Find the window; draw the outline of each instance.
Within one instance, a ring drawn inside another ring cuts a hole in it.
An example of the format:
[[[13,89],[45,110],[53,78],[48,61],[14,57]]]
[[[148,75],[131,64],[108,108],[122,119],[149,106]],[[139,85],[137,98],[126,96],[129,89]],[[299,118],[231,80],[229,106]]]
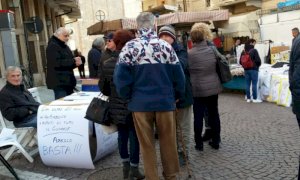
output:
[[[210,7],[211,5],[211,1],[210,0],[206,0],[206,7]]]

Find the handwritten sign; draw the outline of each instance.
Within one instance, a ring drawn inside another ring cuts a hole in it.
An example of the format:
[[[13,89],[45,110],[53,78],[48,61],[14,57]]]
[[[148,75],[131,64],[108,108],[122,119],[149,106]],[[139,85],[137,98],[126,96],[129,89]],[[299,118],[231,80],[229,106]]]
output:
[[[87,105],[79,106],[49,106],[43,105],[39,107],[38,114],[38,138],[39,150],[41,158],[44,164],[51,166],[62,167],[83,168],[90,169],[94,169],[94,167],[91,156],[89,142],[89,121],[85,120],[84,117],[87,107]]]

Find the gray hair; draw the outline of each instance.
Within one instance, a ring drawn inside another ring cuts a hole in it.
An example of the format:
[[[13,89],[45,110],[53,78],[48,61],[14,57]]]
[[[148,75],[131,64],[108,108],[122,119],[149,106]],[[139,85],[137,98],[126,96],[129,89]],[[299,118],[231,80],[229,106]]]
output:
[[[154,28],[155,18],[155,17],[152,13],[148,12],[144,12],[140,13],[136,19],[137,25],[137,27],[138,29],[143,28]]]
[[[54,36],[56,36],[57,37],[62,34],[67,33],[69,34],[69,30],[68,30],[64,27],[60,27],[55,31]]]
[[[10,73],[14,71],[19,71],[21,74],[22,76],[22,69],[21,71],[20,67],[14,66],[11,66],[7,67],[5,74],[6,79]]]
[[[299,33],[299,29],[296,27],[291,30]]]
[[[99,37],[95,39],[92,44],[92,47],[99,48],[102,50],[103,50],[105,46],[105,42],[103,38],[101,37]]]

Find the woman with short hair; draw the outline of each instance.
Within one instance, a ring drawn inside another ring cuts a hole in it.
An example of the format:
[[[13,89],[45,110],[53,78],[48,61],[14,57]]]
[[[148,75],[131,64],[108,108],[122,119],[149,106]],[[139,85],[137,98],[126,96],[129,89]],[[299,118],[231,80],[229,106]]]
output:
[[[191,79],[193,95],[194,103],[193,107],[194,115],[194,132],[195,136],[196,150],[203,151],[203,141],[202,136],[203,120],[205,109],[207,107],[208,117],[208,121],[211,128],[212,137],[209,143],[210,146],[215,149],[219,149],[219,144],[221,140],[220,135],[220,121],[218,109],[218,95],[222,90],[222,85],[218,76],[216,69],[217,60],[213,50],[214,47],[210,47],[208,41],[211,40],[212,36],[211,32],[208,26],[204,23],[197,23],[192,26],[191,32],[191,39],[193,43],[193,48],[189,52],[188,60],[189,68]]]

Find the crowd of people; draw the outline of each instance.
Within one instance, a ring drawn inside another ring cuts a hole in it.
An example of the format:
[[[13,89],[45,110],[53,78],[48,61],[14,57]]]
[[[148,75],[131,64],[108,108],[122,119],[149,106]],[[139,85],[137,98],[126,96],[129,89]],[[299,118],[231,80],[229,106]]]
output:
[[[88,54],[89,73],[91,78],[99,78],[99,87],[102,93],[110,98],[110,105],[109,116],[118,129],[118,144],[119,154],[123,164],[123,179],[142,179],[159,180],[154,133],[154,125],[157,129],[164,179],[175,180],[180,166],[187,163],[190,145],[189,138],[194,128],[195,149],[203,152],[203,142],[208,140],[211,148],[219,150],[221,141],[221,128],[218,103],[218,95],[222,90],[222,85],[217,73],[216,67],[217,59],[212,48],[213,44],[212,32],[205,23],[196,23],[192,26],[190,34],[193,45],[189,52],[178,41],[174,27],[169,25],[161,27],[156,33],[155,18],[152,13],[144,12],[137,17],[137,32],[125,30],[119,30],[95,39]],[[76,84],[73,69],[78,67],[81,78],[85,78],[84,67],[85,59],[77,49],[73,54],[66,43],[69,38],[69,32],[61,26],[50,39],[46,52],[47,58],[47,70],[46,83],[48,88],[54,90],[55,100],[72,94]],[[7,84],[0,92],[0,102],[6,102],[0,105],[3,116],[14,123],[16,127],[36,127],[38,104],[22,84],[22,73],[19,67],[9,67],[6,74]],[[294,37],[291,55],[290,86],[293,98],[293,111],[296,115],[300,128],[300,93],[299,80],[300,44],[299,29],[292,29],[299,32]],[[244,54],[249,54],[254,64],[252,68],[245,68],[246,90],[247,102],[258,102],[256,88],[259,68],[261,61],[254,47],[256,40],[251,39],[245,43]],[[207,116],[206,126],[209,131],[202,136],[203,122]],[[140,151],[144,162],[144,173],[139,167]],[[232,48],[232,54],[236,54],[236,50]],[[239,45],[241,41],[237,41],[235,45]]]

